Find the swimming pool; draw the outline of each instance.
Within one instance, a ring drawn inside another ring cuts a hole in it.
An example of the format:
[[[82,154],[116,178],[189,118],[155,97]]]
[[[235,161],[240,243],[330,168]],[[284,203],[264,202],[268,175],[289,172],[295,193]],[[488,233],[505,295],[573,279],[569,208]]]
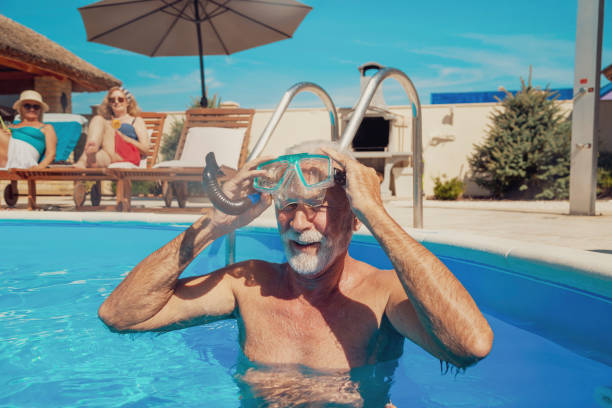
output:
[[[496,335],[491,355],[464,373],[441,375],[439,361],[407,341],[403,355],[399,361],[334,377],[305,372],[280,373],[263,367],[251,368],[239,352],[236,324],[231,320],[159,335],[119,335],[110,332],[95,316],[100,303],[138,261],[182,231],[188,224],[174,223],[0,220],[0,363],[0,406],[36,407],[101,406],[138,407],[142,406],[221,407],[257,406],[257,401],[245,389],[245,383],[277,380],[290,390],[290,398],[332,398],[331,394],[342,394],[334,406],[359,406],[362,397],[373,407],[388,396],[397,407],[586,407],[611,406],[612,391],[612,300],[610,279],[590,270],[576,278],[571,267],[533,261],[510,252],[500,253],[490,250],[449,245],[435,233],[423,233],[419,238],[443,260],[469,290],[485,314]],[[282,261],[283,255],[276,231],[268,228],[244,228],[237,233],[237,260],[261,257],[271,261]],[[353,256],[387,269],[390,264],[371,236],[356,236],[350,250]],[[189,267],[184,276],[222,267],[225,259],[225,245],[222,239],[212,245]],[[244,372],[256,377],[244,379]]]

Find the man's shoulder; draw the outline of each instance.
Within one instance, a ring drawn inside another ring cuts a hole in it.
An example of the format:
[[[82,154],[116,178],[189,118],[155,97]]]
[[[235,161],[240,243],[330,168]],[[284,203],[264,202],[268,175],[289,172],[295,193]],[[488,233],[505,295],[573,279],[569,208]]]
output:
[[[370,285],[377,283],[383,286],[386,286],[394,281],[397,277],[393,269],[382,269],[366,262],[353,259],[354,264],[351,273],[354,277],[359,277],[364,284]]]
[[[278,264],[256,259],[252,259],[230,265],[224,268],[223,267],[224,272],[232,278],[239,281],[246,286],[250,286],[257,283],[261,283],[270,279],[272,279],[278,276],[280,264]]]
[[[367,262],[366,262],[352,258],[353,268],[360,273],[370,276],[384,276],[392,274],[395,271],[392,269],[385,269],[379,268]]]

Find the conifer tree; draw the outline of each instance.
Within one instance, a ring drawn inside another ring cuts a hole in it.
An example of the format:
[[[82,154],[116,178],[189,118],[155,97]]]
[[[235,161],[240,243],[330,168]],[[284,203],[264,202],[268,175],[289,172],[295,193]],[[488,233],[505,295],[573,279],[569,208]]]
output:
[[[495,198],[519,198],[556,199],[567,198],[569,186],[569,168],[570,156],[571,122],[561,111],[556,95],[547,88],[543,90],[531,86],[531,66],[528,83],[521,78],[521,90],[513,94],[507,91],[499,109],[495,110],[491,116],[492,124],[489,128],[487,137],[481,145],[474,145],[476,152],[468,159],[476,183],[490,191]]]

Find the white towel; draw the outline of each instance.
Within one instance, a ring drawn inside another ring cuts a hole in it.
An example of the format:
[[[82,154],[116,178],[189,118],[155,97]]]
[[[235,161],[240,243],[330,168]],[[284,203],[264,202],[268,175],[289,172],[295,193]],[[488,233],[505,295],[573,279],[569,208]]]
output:
[[[10,137],[8,151],[8,157],[6,165],[7,169],[14,168],[26,169],[38,164],[38,162],[40,155],[35,147],[24,141]]]

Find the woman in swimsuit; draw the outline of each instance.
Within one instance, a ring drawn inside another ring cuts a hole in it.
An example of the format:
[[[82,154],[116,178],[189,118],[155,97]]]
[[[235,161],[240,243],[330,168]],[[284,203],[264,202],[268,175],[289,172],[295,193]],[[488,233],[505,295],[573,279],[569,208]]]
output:
[[[27,90],[22,92],[19,99],[14,103],[13,108],[19,112],[21,120],[20,124],[9,126],[0,126],[0,168],[24,168],[36,170],[45,168],[55,159],[57,140],[56,134],[52,125],[42,123],[43,112],[48,111],[49,107],[42,99],[41,95],[33,90]]]
[[[144,121],[140,116],[140,110],[132,94],[120,87],[113,87],[108,92],[98,110],[98,115],[91,119],[88,131],[87,140],[83,153],[74,166],[83,168],[108,167],[111,163],[120,162],[130,162],[138,166],[141,158],[147,155],[149,147],[148,135]]]

